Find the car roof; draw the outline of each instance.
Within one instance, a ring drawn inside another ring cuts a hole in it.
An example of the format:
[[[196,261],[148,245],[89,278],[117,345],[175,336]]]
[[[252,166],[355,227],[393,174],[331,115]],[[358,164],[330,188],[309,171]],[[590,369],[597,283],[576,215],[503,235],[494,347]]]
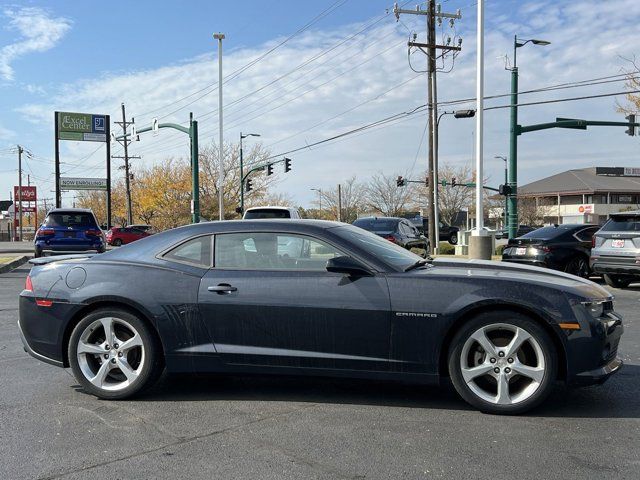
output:
[[[54,213],[66,212],[81,213],[93,213],[91,209],[81,208],[54,208],[50,210],[49,210],[47,214]]]
[[[622,217],[633,216],[639,216],[640,218],[640,210],[631,210],[633,211],[628,211],[618,212],[610,214],[610,216],[614,217],[618,217],[618,216]]]
[[[408,221],[410,219],[397,217],[373,216],[369,216],[371,217],[362,217],[355,220],[356,221],[367,220],[365,221],[380,220],[384,220],[382,221],[391,220],[399,221],[402,220],[406,220]]]
[[[262,209],[277,209],[289,211],[293,210],[297,210],[298,209],[294,207],[276,206],[257,206],[255,207],[251,207],[246,209],[245,211],[250,211]]]

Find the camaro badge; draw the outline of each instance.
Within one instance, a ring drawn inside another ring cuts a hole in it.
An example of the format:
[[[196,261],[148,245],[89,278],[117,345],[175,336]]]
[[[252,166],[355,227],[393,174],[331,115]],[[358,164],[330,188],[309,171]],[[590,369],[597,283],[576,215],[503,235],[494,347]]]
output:
[[[437,318],[439,314],[433,313],[427,313],[405,312],[396,312],[395,315],[401,317],[420,317],[433,318]]]

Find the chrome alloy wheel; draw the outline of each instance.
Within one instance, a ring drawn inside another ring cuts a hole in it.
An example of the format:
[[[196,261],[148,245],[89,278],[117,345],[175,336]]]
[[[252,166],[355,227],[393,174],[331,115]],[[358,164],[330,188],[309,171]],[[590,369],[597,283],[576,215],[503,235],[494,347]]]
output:
[[[145,360],[145,349],[141,336],[132,325],[123,319],[111,317],[104,317],[96,320],[86,327],[79,338],[77,346],[77,359],[81,372],[90,383],[96,387],[104,390],[113,391],[121,390],[131,385],[136,381],[144,366]]]
[[[530,398],[539,388],[544,378],[546,370],[544,354],[541,345],[527,330],[514,325],[503,323],[496,323],[481,327],[466,340],[461,351],[460,366],[463,379],[473,393],[486,402],[499,405],[513,405]]]

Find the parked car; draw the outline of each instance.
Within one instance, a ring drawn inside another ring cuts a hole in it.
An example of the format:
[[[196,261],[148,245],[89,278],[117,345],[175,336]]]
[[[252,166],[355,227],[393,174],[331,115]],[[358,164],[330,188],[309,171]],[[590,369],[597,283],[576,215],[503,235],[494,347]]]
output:
[[[596,225],[582,224],[563,224],[543,227],[532,231],[514,239],[509,240],[503,251],[502,260],[508,262],[513,262],[555,269],[586,278],[590,275],[589,260],[593,235],[600,227]]]
[[[48,254],[58,254],[90,251],[100,253],[104,252],[106,248],[106,240],[91,209],[65,208],[57,208],[49,211],[43,222],[36,232],[34,239],[34,256],[38,257]]]
[[[372,233],[344,223],[303,220],[292,222],[262,220],[200,223],[166,231],[99,256],[81,255],[35,259],[19,301],[19,327],[26,351],[43,362],[70,368],[84,391],[105,399],[124,399],[149,388],[166,367],[169,372],[215,372],[334,376],[402,380],[434,385],[449,377],[460,396],[480,410],[508,415],[523,412],[540,404],[559,380],[570,385],[600,384],[623,365],[616,352],[623,328],[609,292],[589,280],[546,269],[502,263],[440,259],[430,262]],[[310,244],[304,256],[285,258],[278,254],[278,246],[285,238],[298,238]]]
[[[446,241],[453,245],[457,244],[459,240],[459,232],[461,228],[449,225],[443,222],[439,222],[439,230],[438,237],[440,241]],[[417,213],[411,213],[402,217],[410,221],[419,231],[422,235],[428,236],[428,219]]]
[[[150,230],[144,230],[134,226],[127,227],[115,227],[106,232],[106,236],[107,244],[115,246],[119,246],[133,242],[151,235]]]
[[[603,275],[605,282],[611,287],[624,288],[633,282],[640,281],[640,210],[611,214],[610,218],[594,236],[590,262],[593,271]]]
[[[143,224],[132,224],[127,226],[127,228],[133,228],[149,233],[153,233],[153,228],[151,225]]]
[[[519,225],[516,234],[516,238],[521,237],[526,234],[540,227],[534,227],[526,225]],[[498,239],[508,239],[509,235],[508,234],[508,229],[502,229],[496,231],[495,238]]]
[[[242,219],[272,219],[276,218],[287,219],[299,219],[301,218],[297,208],[277,206],[265,206],[261,207],[253,207],[246,209]]]
[[[408,250],[417,249],[424,258],[428,256],[430,251],[428,239],[407,219],[395,217],[363,217],[354,221],[353,225],[373,233]]]

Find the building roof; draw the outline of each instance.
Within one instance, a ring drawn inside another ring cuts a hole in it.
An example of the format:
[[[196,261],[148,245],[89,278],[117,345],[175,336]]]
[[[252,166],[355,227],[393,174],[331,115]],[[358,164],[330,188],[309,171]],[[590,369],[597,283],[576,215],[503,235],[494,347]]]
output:
[[[596,167],[589,168],[570,170],[518,187],[518,196],[534,196],[546,194],[562,195],[577,194],[588,194],[614,192],[623,193],[640,193],[640,177],[636,176],[602,175],[596,174]]]

